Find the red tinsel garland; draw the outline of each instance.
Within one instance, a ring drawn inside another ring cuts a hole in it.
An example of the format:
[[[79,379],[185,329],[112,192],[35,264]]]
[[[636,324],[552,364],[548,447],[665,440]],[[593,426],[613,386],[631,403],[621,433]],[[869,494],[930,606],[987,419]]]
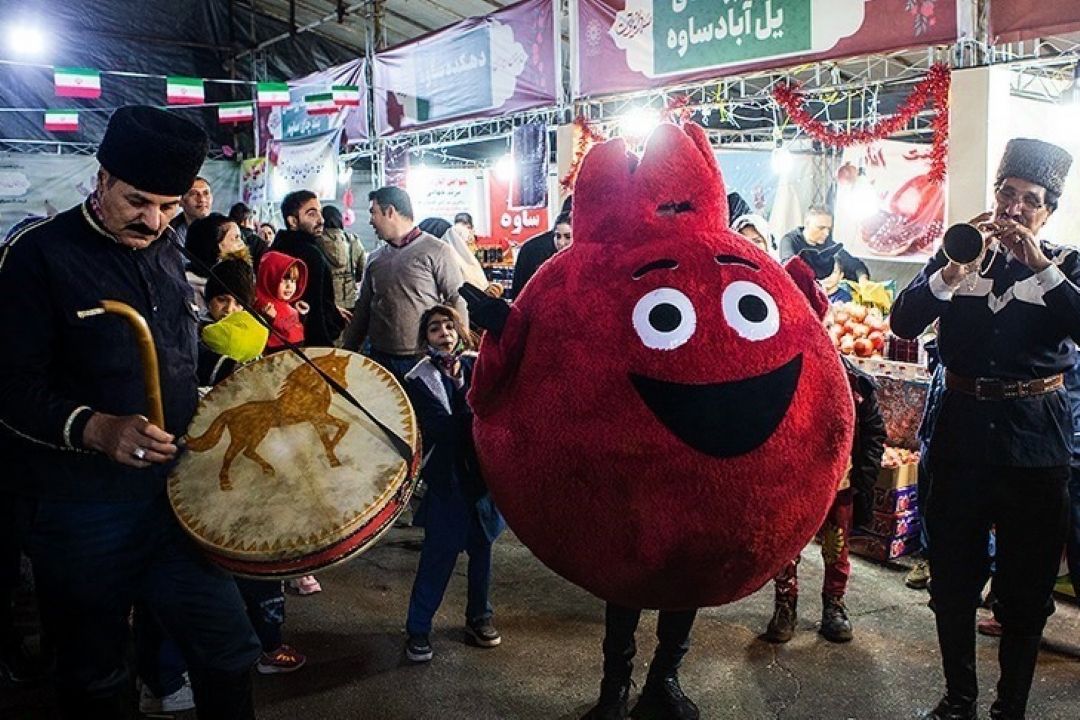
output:
[[[811,137],[829,146],[843,148],[858,144],[865,144],[884,139],[904,128],[924,107],[929,99],[936,113],[932,123],[933,138],[929,176],[932,182],[941,183],[945,177],[949,130],[948,103],[951,74],[949,68],[943,64],[936,64],[930,68],[926,78],[913,87],[910,93],[892,116],[884,118],[873,126],[841,132],[812,117],[805,107],[799,83],[779,84],[773,88],[773,96],[777,103],[783,107],[792,121]]]
[[[592,129],[584,118],[580,116],[573,121],[578,133],[574,155],[569,171],[560,181],[560,185],[564,192],[571,192],[579,170],[581,161],[592,145],[607,140],[604,136]]]

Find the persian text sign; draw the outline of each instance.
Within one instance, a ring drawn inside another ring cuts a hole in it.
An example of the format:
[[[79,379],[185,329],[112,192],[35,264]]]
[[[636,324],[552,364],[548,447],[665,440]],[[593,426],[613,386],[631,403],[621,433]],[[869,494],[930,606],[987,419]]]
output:
[[[723,0],[719,2],[707,0],[660,0],[653,3],[654,18],[652,36],[653,58],[651,74],[657,75],[730,65],[763,58],[784,56],[811,51],[813,0]],[[857,0],[858,9],[861,14],[861,0]]]
[[[571,0],[572,93],[578,97],[627,92],[794,64],[953,42],[957,34],[956,0]]]
[[[385,136],[407,130],[474,117],[495,117],[522,110],[556,104],[561,80],[554,0],[525,0],[483,17],[467,19],[418,39],[375,54],[373,70],[375,117],[378,135]]]

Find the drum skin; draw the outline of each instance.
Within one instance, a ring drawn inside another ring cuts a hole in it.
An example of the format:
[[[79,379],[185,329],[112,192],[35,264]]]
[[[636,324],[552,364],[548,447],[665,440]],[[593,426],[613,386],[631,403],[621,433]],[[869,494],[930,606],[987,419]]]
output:
[[[420,444],[417,421],[403,388],[388,371],[364,356],[334,348],[308,348],[305,353],[325,372],[345,387],[366,409],[409,444],[413,455],[407,463],[380,428],[336,392],[310,367],[292,353],[278,353],[242,367],[203,397],[186,437],[180,442],[185,449],[168,482],[169,500],[181,525],[213,561],[236,575],[259,578],[285,578],[305,575],[349,559],[373,545],[408,504],[419,468]]]

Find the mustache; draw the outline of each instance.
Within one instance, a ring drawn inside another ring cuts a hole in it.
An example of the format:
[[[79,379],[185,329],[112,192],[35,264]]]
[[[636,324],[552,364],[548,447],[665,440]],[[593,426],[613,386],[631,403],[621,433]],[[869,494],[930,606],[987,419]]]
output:
[[[149,228],[146,224],[141,223],[131,223],[133,224],[126,225],[124,229],[125,231],[130,230],[142,235],[149,237],[158,235],[160,231]]]

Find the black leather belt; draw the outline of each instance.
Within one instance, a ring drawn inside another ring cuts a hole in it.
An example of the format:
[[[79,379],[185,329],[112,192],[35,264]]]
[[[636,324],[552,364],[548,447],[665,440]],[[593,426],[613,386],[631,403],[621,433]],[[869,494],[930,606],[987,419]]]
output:
[[[1046,394],[1062,387],[1064,383],[1063,374],[1029,380],[1006,380],[995,378],[968,378],[946,371],[946,388],[974,396],[978,400],[1009,400]]]

